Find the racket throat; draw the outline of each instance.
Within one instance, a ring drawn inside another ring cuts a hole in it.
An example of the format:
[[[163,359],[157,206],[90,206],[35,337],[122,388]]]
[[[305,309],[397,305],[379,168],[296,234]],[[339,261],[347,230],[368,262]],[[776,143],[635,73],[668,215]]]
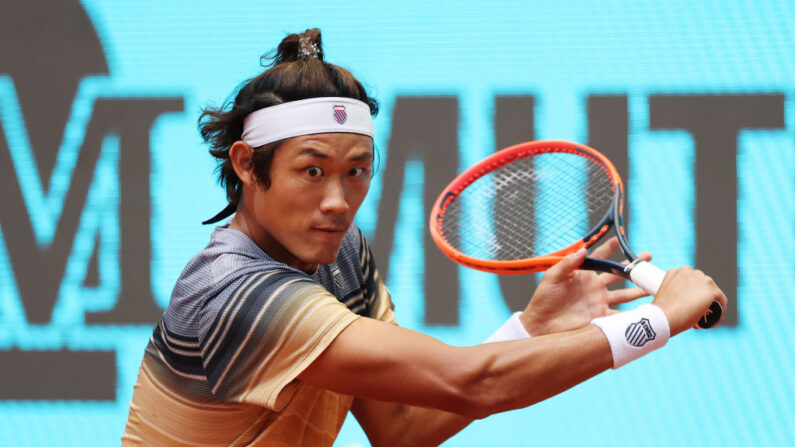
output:
[[[586,245],[590,245],[601,238],[609,229],[613,223],[613,212],[612,208],[583,238],[583,243],[584,241]]]
[[[626,232],[624,226],[622,210],[623,210],[623,189],[621,183],[614,189],[613,205],[609,215],[613,222],[615,232],[620,249],[628,260],[634,263],[637,261],[638,257],[629,247],[627,240]]]

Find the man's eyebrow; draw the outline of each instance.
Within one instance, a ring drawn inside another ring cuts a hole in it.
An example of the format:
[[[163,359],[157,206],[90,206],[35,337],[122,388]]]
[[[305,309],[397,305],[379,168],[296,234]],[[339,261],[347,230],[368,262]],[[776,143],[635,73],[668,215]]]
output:
[[[329,159],[332,157],[325,153],[312,148],[303,148],[298,154],[298,156],[307,156],[319,158],[324,159]],[[349,160],[354,161],[370,160],[374,158],[374,157],[371,151],[366,151],[359,154],[349,158]]]
[[[374,157],[372,152],[371,151],[367,151],[362,153],[351,158],[352,161],[365,161],[372,160]]]
[[[319,158],[325,159],[329,159],[331,157],[327,154],[312,148],[304,148],[298,153],[299,157],[304,155]]]

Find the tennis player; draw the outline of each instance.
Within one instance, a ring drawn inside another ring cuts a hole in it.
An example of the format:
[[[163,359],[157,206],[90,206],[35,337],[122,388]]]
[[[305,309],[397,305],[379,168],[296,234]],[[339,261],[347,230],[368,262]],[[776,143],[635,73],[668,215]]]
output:
[[[609,306],[641,297],[637,289],[606,290],[618,278],[576,270],[586,256],[584,250],[569,256],[545,274],[525,311],[515,314],[482,345],[458,348],[396,325],[392,302],[366,241],[353,220],[368,191],[374,160],[372,116],[377,113],[377,103],[347,70],[324,61],[319,30],[286,36],[276,50],[273,66],[241,87],[232,104],[203,111],[199,130],[220,162],[220,177],[230,205],[210,221],[231,220],[215,230],[206,248],[190,261],[175,286],[171,301],[146,348],[122,440],[124,446],[331,446],[348,412],[352,412],[374,445],[438,445],[477,418],[530,405],[557,394],[611,367],[616,368],[665,344],[668,338],[692,327],[716,298],[725,306],[726,297],[708,276],[686,267],[669,271],[654,301],[627,312],[610,311]],[[606,258],[617,247],[614,239],[594,252]]]

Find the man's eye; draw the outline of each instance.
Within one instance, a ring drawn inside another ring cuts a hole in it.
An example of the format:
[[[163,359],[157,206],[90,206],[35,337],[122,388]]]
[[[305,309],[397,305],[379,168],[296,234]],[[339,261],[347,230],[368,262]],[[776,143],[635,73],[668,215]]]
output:
[[[306,169],[306,173],[311,177],[317,177],[321,175],[322,175],[322,169],[316,166],[313,166]]]
[[[348,174],[352,177],[357,177],[366,178],[368,177],[368,173],[366,169],[362,168],[353,168]]]

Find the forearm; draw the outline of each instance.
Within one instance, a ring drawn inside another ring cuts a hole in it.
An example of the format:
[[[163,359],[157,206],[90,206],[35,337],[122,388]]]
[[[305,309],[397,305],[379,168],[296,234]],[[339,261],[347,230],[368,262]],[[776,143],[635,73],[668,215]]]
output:
[[[320,387],[363,399],[439,409],[472,418],[484,417],[495,412],[524,407],[559,393],[612,366],[610,346],[601,331],[593,325],[574,331],[510,342],[492,343],[471,347],[452,347],[422,334],[368,319],[360,319],[351,324],[300,377]]]
[[[499,351],[491,364],[485,383],[481,385],[486,392],[499,396],[493,409],[495,413],[514,409],[523,408],[553,396],[603,371],[612,365],[613,359],[603,334],[592,327],[581,330],[582,334],[566,333],[537,339],[531,343],[524,339],[518,342],[502,343],[496,346],[475,347],[471,350],[489,350],[499,347]],[[402,408],[393,411],[391,419],[395,436],[385,445],[437,445],[459,432],[472,422],[474,418],[441,410],[412,406],[398,406]]]
[[[485,415],[529,406],[560,393],[611,367],[613,360],[609,344],[603,334],[597,327],[590,325],[581,329],[522,340],[500,343],[492,343],[466,348],[475,351],[475,356],[485,358],[480,378],[470,381],[469,393],[475,396],[484,406]]]
[[[352,411],[374,445],[438,445],[464,428],[477,417],[484,417],[496,412],[526,407],[559,393],[612,366],[612,356],[607,342],[598,328],[591,326],[577,331],[516,341],[461,348],[447,347],[453,351],[446,359],[445,378],[460,387],[459,398],[445,401],[441,410],[362,398],[356,399]],[[434,391],[429,388],[422,393],[427,399]]]

